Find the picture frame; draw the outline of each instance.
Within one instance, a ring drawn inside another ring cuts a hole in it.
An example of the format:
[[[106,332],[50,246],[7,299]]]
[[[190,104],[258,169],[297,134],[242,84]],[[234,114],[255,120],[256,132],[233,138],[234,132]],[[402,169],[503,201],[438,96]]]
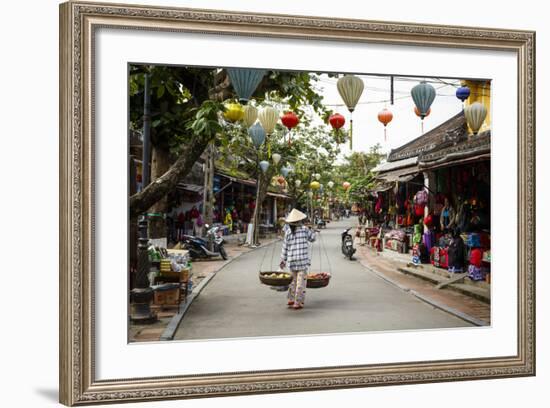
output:
[[[140,401],[312,390],[527,376],[535,375],[535,76],[535,33],[530,31],[339,19],[162,7],[76,2],[60,4],[60,277],[60,402],[69,406],[85,404]],[[97,379],[95,332],[96,279],[95,182],[96,167],[95,134],[95,44],[97,30],[105,27],[116,30],[138,30],[142,32],[195,33],[279,39],[319,40],[350,44],[369,43],[383,45],[414,46],[513,52],[517,58],[517,160],[518,216],[517,243],[517,354],[492,357],[314,367],[167,376],[145,376],[137,378]]]

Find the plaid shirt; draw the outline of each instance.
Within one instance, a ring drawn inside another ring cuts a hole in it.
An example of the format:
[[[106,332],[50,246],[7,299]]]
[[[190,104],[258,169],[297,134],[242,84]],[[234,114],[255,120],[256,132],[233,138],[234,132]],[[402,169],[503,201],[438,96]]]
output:
[[[284,236],[282,246],[281,260],[285,262],[291,271],[304,271],[311,265],[311,261],[309,252],[310,242],[314,242],[316,238],[315,232],[303,226],[297,227],[294,234],[292,232],[289,226],[286,224],[283,230]]]

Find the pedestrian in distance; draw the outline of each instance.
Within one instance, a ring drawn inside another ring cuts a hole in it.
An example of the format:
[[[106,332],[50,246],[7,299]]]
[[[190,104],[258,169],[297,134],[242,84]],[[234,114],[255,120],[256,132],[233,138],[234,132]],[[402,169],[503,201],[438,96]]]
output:
[[[295,209],[293,209],[285,220],[284,234],[282,246],[280,268],[284,269],[287,265],[292,275],[292,281],[289,288],[287,306],[296,309],[300,309],[304,307],[304,303],[307,283],[307,272],[311,264],[310,243],[314,242],[316,238],[315,231],[303,224],[303,220],[307,218],[305,214]]]

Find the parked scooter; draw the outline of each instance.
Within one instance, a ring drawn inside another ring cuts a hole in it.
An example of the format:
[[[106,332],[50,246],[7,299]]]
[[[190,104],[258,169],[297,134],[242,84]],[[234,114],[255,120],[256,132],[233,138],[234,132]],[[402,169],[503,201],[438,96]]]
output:
[[[356,251],[356,250],[353,246],[353,238],[349,233],[349,231],[353,228],[349,227],[341,234],[341,241],[342,239],[341,247],[342,253],[351,260],[352,260],[353,255]]]
[[[227,261],[228,257],[224,247],[225,240],[223,238],[219,227],[214,227],[210,228],[208,224],[204,224],[207,229],[206,239],[194,236],[184,235],[183,239],[184,243],[184,248],[188,250],[192,260],[201,259],[211,259],[219,256]]]

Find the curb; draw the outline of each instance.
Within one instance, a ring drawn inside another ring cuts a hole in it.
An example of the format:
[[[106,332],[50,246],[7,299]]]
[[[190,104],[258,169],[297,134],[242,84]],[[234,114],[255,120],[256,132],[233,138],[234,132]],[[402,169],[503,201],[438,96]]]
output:
[[[400,284],[392,279],[387,277],[369,266],[365,265],[362,261],[360,261],[361,265],[362,265],[368,270],[373,273],[380,278],[395,286],[401,290],[405,292],[409,293],[417,298],[422,301],[434,307],[444,311],[461,319],[476,326],[489,326],[489,323],[464,313],[456,309],[436,301],[413,290]]]
[[[241,252],[232,257],[228,260],[218,269],[205,278],[197,285],[189,296],[185,303],[180,305],[180,311],[175,315],[171,319],[163,333],[160,337],[160,341],[172,341],[183,318],[194,300],[199,296],[201,292],[216,275],[220,271],[239,257],[244,254],[249,253],[275,243],[277,240],[266,244],[262,244],[256,247],[248,247],[252,250],[245,252]]]

